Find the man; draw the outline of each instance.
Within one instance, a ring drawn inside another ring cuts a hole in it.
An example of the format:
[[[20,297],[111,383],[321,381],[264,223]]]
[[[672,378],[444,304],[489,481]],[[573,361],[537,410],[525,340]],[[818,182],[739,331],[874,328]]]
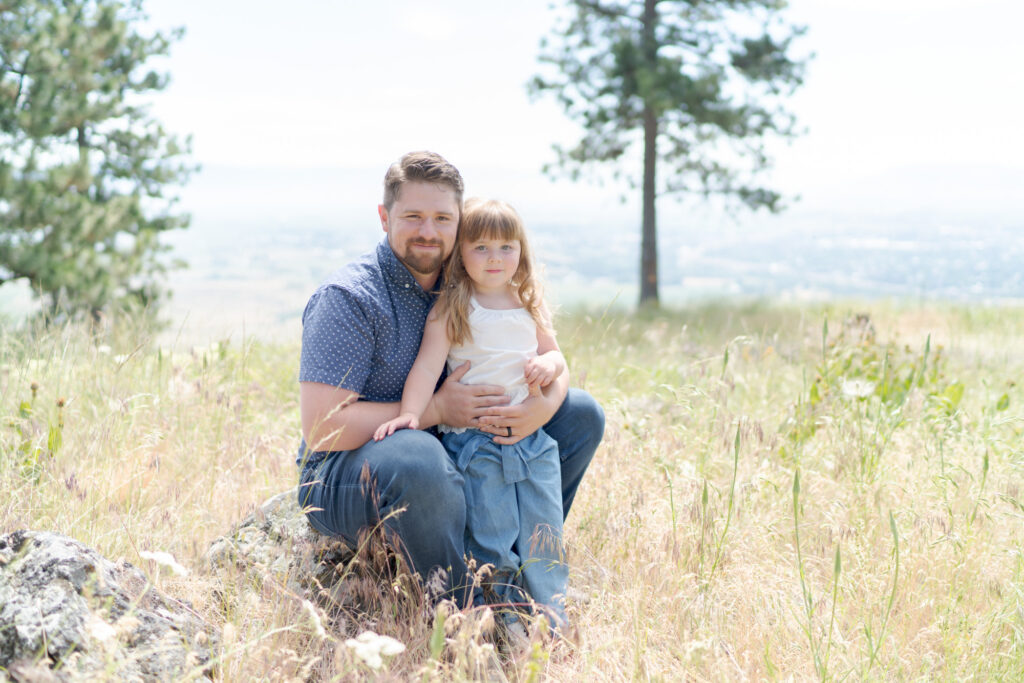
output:
[[[472,598],[464,556],[465,504],[461,478],[438,439],[428,431],[402,430],[377,443],[370,438],[378,425],[398,415],[404,381],[416,357],[426,317],[436,298],[443,264],[453,250],[465,186],[457,169],[437,154],[414,151],[387,169],[383,203],[377,207],[385,237],[375,249],[331,275],[312,296],[303,314],[303,340],[299,381],[303,439],[299,454],[300,478],[299,499],[314,529],[354,542],[360,530],[382,523],[389,541],[399,548],[412,570],[425,579],[441,571],[446,593],[465,606]],[[476,428],[495,435],[495,443],[512,444],[541,427],[558,442],[562,471],[563,514],[567,514],[581,479],[604,432],[602,408],[584,391],[568,388],[568,373],[564,373],[538,396],[512,407],[499,386],[459,384],[469,365],[456,369],[442,384],[419,422],[424,429],[440,423]]]

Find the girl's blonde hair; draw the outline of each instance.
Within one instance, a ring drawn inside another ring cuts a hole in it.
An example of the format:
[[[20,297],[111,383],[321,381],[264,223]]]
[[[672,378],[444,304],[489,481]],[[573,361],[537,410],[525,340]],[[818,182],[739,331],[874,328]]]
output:
[[[453,346],[471,342],[472,338],[468,317],[472,292],[472,282],[465,268],[461,253],[462,245],[484,239],[518,241],[520,245],[520,261],[510,284],[521,305],[531,316],[539,328],[550,332],[550,322],[546,319],[541,285],[535,272],[532,253],[521,218],[511,206],[503,201],[473,198],[466,201],[459,224],[454,250],[444,269],[444,287],[438,301],[437,315],[448,315],[447,334]]]

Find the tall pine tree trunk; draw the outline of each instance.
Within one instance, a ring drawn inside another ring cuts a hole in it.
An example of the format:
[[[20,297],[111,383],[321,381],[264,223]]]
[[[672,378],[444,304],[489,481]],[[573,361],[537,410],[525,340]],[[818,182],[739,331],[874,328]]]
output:
[[[658,128],[657,114],[649,100],[650,95],[645,92],[644,121],[644,146],[642,200],[641,282],[639,305],[658,307],[659,300],[658,289],[658,269],[656,223],[656,176],[657,148],[656,143]],[[646,64],[652,71],[656,64],[657,46],[655,39],[655,28],[657,21],[655,0],[646,0],[643,18],[643,48]]]
[[[657,118],[649,105],[644,112],[644,163],[642,197],[641,289],[639,302],[641,306],[648,305],[657,306],[659,302],[658,285],[658,265],[656,223],[656,197],[655,186]]]

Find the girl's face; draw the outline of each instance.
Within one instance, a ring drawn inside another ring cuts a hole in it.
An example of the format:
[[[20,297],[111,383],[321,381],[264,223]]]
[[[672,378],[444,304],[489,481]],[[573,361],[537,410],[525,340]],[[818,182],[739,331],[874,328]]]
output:
[[[521,252],[521,243],[517,240],[509,240],[482,238],[481,239],[462,243],[460,252],[465,268],[477,291],[482,292],[496,292],[508,287],[518,268]]]

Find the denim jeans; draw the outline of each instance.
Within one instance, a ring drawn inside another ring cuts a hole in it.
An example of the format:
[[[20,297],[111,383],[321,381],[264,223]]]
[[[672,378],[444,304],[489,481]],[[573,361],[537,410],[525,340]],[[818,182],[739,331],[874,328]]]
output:
[[[462,479],[440,441],[427,431],[402,430],[379,442],[371,441],[356,450],[306,454],[302,445],[299,458],[307,464],[301,469],[298,499],[313,527],[322,534],[341,537],[354,544],[361,529],[382,524],[389,539],[403,555],[413,571],[425,578],[440,568],[447,573],[446,587],[459,604],[468,604],[473,597],[465,562],[464,534],[466,522],[466,506]],[[557,442],[561,469],[563,519],[568,513],[579,485],[604,433],[604,412],[589,393],[571,388],[564,402],[543,430]],[[370,470],[368,483],[361,478],[364,465]]]
[[[566,625],[564,602],[568,572],[563,550],[560,464],[556,442],[541,429],[513,445],[495,444],[490,435],[474,429],[460,433],[443,434],[442,441],[464,479],[467,524],[465,538],[465,550],[480,564],[493,564],[496,594],[508,595],[514,584],[524,587],[533,600],[547,608],[554,624]]]

